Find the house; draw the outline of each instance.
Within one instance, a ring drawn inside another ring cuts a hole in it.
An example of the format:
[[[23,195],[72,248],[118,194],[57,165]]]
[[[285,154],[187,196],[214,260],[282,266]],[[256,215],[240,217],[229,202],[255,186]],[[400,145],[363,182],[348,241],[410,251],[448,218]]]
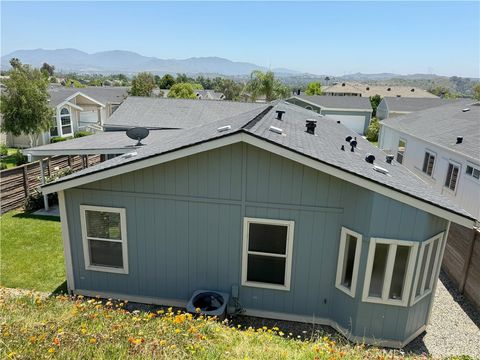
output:
[[[386,119],[393,116],[397,116],[438,106],[456,101],[455,99],[431,98],[420,98],[398,97],[384,97],[379,104],[376,111],[376,117],[381,120]]]
[[[343,125],[359,134],[365,134],[371,121],[372,109],[369,98],[363,97],[350,97],[322,96],[315,95],[311,96],[305,95],[296,95],[286,100],[289,102],[309,110],[313,110],[321,115],[326,115],[331,119],[339,120]]]
[[[371,85],[354,82],[340,82],[322,89],[323,94],[333,96],[352,96],[369,97],[377,95],[381,97],[401,97],[424,98],[437,98],[439,97],[424,90],[419,88],[406,86],[378,85]]]
[[[472,228],[476,219],[436,191],[405,167],[385,156],[383,152],[335,120],[312,121],[312,112],[285,102],[266,104],[236,104],[236,115],[217,105],[230,102],[202,102],[202,107],[192,107],[187,103],[201,103],[195,100],[184,100],[180,103],[165,99],[128,99],[122,106],[136,124],[154,114],[158,105],[169,118],[185,112],[189,124],[183,126],[181,117],[177,118],[177,129],[152,130],[139,146],[124,135],[124,154],[42,186],[43,194],[58,192],[69,291],[77,294],[184,307],[194,291],[200,289],[218,290],[230,294],[237,309],[247,315],[331,325],[351,340],[401,347],[423,332],[428,324],[447,232],[452,221]],[[107,132],[65,142],[63,146],[76,147],[75,143],[92,138],[112,135]],[[134,102],[142,102],[141,113],[134,113]],[[196,117],[200,118],[197,125],[190,123]]]
[[[49,104],[54,108],[55,112],[53,119],[53,125],[50,131],[44,132],[38,139],[37,145],[42,145],[50,143],[51,139],[58,137],[73,137],[75,132],[80,131],[101,131],[103,122],[114,112],[127,96],[127,88],[123,87],[100,87],[68,88],[60,86],[52,86],[49,90],[50,99]],[[24,135],[16,137],[7,133],[7,146],[25,148],[30,147],[30,140],[28,136]]]
[[[464,209],[477,219],[480,219],[480,105],[469,99],[462,99],[439,106],[401,116],[391,117],[382,121],[378,145],[387,152],[396,156],[398,161],[428,183],[439,193],[449,198],[451,202]],[[480,234],[479,230],[452,224],[449,235],[442,267],[447,273],[459,292],[465,294],[480,310]]]

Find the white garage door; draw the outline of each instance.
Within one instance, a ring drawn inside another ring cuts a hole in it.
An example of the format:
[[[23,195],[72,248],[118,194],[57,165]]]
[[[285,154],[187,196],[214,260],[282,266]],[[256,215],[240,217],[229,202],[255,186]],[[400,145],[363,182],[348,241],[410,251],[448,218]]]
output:
[[[359,115],[338,115],[324,114],[329,118],[331,118],[336,120],[340,120],[343,125],[359,134],[363,134],[364,132],[365,116]]]
[[[86,111],[80,112],[80,122],[83,126],[87,124],[96,123],[98,122],[98,112],[94,110],[90,111]]]

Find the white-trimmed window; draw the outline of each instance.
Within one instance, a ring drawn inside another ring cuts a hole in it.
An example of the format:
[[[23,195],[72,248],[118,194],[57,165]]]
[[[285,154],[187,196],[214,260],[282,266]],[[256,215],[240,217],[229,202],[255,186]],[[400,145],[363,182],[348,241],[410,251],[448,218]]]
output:
[[[73,134],[72,124],[71,119],[71,115],[68,109],[66,108],[62,108],[60,112],[60,119],[62,132],[62,136],[70,135]]]
[[[472,178],[477,181],[480,180],[480,166],[472,164],[469,164],[467,163],[465,172],[467,176]]]
[[[436,154],[430,151],[426,151],[425,153],[424,160],[423,164],[422,171],[429,176],[432,176],[433,171],[435,162]]]
[[[360,259],[362,240],[362,235],[344,227],[342,227],[341,234],[336,277],[336,287],[352,297],[355,297],[355,293]]]
[[[456,188],[458,179],[458,175],[460,171],[460,167],[459,166],[455,164],[450,162],[448,166],[448,168],[444,186],[450,190],[455,192]]]
[[[402,164],[403,162],[404,156],[406,149],[407,141],[404,139],[399,139],[397,150],[397,155],[396,159],[398,163]]]
[[[375,238],[371,238],[370,242],[362,301],[369,302],[396,305],[403,306],[407,306],[409,298],[415,263],[418,247],[418,243],[409,241]]]
[[[417,267],[417,270],[413,287],[412,300],[411,306],[426,296],[431,293],[435,279],[435,274],[436,274],[440,259],[439,258],[441,251],[442,240],[444,236],[443,232],[422,243],[419,253],[419,263]]]
[[[50,135],[51,137],[55,137],[59,136],[58,131],[58,127],[56,114],[54,115],[53,116],[52,123],[52,127],[50,129]]]
[[[80,205],[82,232],[85,266],[87,270],[92,270],[110,272],[128,274],[127,234],[126,227],[126,212],[124,208],[118,208],[84,205]]]
[[[242,274],[242,285],[249,286],[272,289],[285,290],[290,290],[290,285],[293,247],[294,221],[252,218],[245,217],[244,220],[243,243]]]

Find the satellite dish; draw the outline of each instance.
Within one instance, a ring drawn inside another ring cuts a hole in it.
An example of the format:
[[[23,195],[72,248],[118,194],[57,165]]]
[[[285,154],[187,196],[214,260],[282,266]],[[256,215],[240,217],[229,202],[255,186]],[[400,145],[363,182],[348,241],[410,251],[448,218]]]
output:
[[[129,129],[126,131],[126,135],[130,138],[138,141],[136,145],[137,146],[142,146],[141,140],[145,139],[149,134],[149,130],[146,128],[140,127],[136,127],[134,128]]]

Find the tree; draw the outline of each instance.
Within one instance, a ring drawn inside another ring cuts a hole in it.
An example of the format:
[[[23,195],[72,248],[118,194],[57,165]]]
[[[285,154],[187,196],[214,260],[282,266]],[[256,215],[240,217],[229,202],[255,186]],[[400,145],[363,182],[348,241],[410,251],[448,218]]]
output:
[[[378,106],[382,99],[381,99],[380,95],[375,95],[370,97],[371,106],[373,111],[372,112],[372,116],[375,117]]]
[[[49,64],[45,62],[44,62],[40,70],[47,78],[54,76],[54,74],[55,66]]]
[[[478,83],[478,84],[474,86],[473,91],[473,98],[478,101],[480,101],[480,83]]]
[[[17,58],[11,58],[9,62],[12,68],[14,69],[21,68],[22,66],[22,65],[21,61]]]
[[[368,127],[366,135],[367,140],[369,140],[371,142],[377,142],[378,140],[378,136],[380,128],[380,125],[378,119],[374,117],[371,121]]]
[[[216,92],[220,92],[224,94],[225,98],[225,100],[238,100],[240,96],[243,86],[240,84],[230,79],[221,79],[221,82],[220,82],[216,85],[214,89]]]
[[[255,100],[263,94],[268,102],[276,99],[288,97],[290,91],[280,80],[276,79],[274,73],[270,71],[264,72],[266,73],[256,70],[251,73],[251,77],[245,88],[246,91],[250,93],[252,100]]]
[[[191,83],[175,83],[170,89],[167,96],[170,98],[176,98],[193,99],[197,99],[196,94],[194,89]]]
[[[5,91],[2,91],[0,102],[0,109],[3,119],[3,123],[1,126],[1,132],[8,132],[15,136],[26,135],[30,138],[30,146],[36,146],[39,135],[43,132],[49,130],[52,125],[52,118],[54,113],[48,102],[49,96],[48,91],[49,83],[40,71],[27,65],[23,65],[18,61],[9,72],[9,78],[4,80]]]
[[[141,72],[134,77],[132,81],[132,85],[130,91],[129,89],[129,94],[133,96],[138,96],[151,97],[153,90],[156,86],[155,82],[154,77],[151,73],[145,72]]]
[[[450,91],[451,90],[443,86],[437,86],[429,89],[429,92],[442,98],[449,99],[453,99],[457,98],[457,95],[454,93]]]
[[[169,89],[176,83],[175,79],[172,75],[168,74],[165,74],[162,78],[161,77],[157,83],[157,84],[160,89]]]
[[[190,77],[188,77],[185,73],[181,74],[179,73],[177,74],[176,83],[193,83],[194,81],[194,79]]]
[[[305,90],[306,95],[321,95],[322,93],[321,86],[320,82],[312,82],[308,84],[307,87],[306,92]]]

